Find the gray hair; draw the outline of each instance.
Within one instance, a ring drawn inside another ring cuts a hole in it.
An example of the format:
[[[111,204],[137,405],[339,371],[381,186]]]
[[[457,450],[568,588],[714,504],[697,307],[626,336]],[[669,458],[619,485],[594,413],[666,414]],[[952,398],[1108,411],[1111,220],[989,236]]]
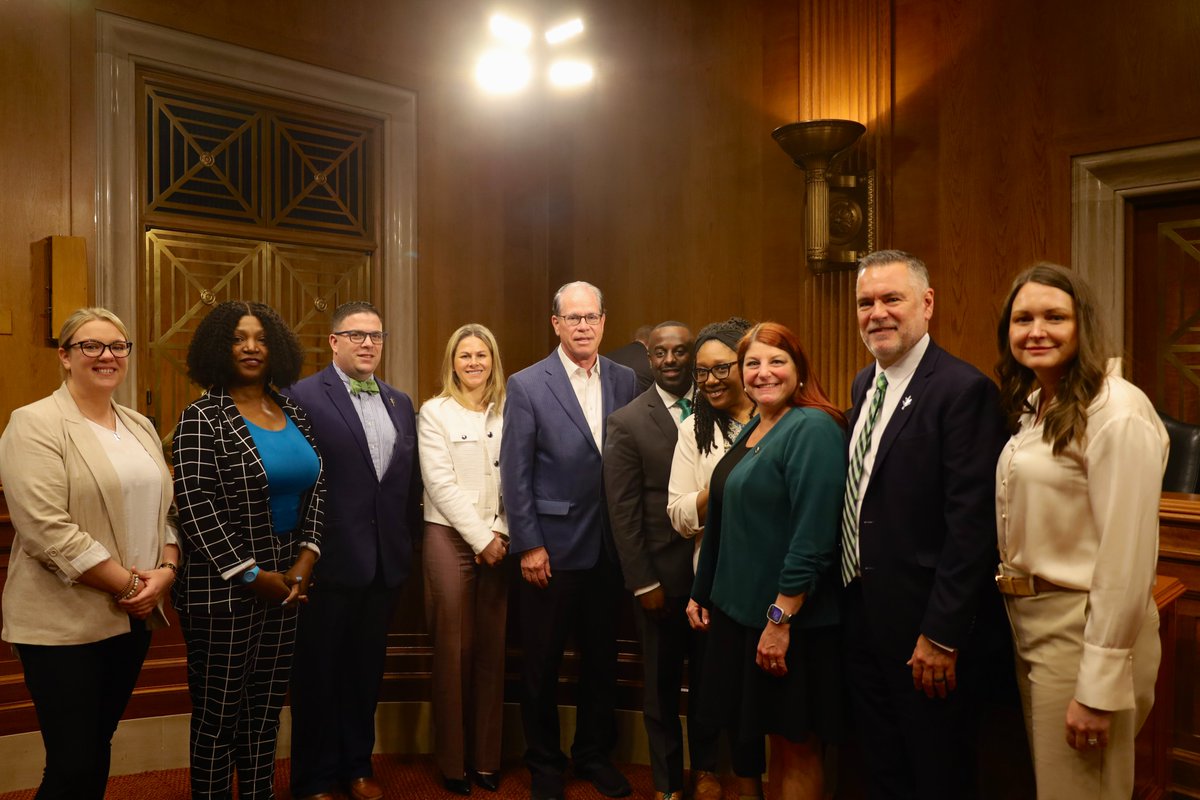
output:
[[[922,260],[911,254],[897,249],[875,251],[865,256],[858,262],[857,276],[860,277],[869,268],[886,266],[895,263],[900,263],[905,265],[916,289],[923,291],[931,286],[928,268]]]
[[[599,305],[599,313],[605,314],[605,307],[603,295],[599,288],[585,281],[573,281],[563,285],[558,289],[554,295],[552,303],[552,313],[556,316],[560,316],[561,302],[562,296],[569,290],[581,288],[589,290],[593,293],[597,300]]]

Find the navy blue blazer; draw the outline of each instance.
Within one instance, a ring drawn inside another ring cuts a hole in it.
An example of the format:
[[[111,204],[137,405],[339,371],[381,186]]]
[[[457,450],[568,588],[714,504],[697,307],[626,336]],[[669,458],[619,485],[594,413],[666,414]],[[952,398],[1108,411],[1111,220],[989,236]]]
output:
[[[601,455],[556,349],[546,358],[511,376],[508,381],[500,462],[503,502],[507,515],[512,552],[519,553],[543,546],[548,550],[551,569],[589,569],[598,562],[602,546],[615,561],[604,498]],[[609,414],[631,401],[638,391],[634,371],[601,356],[599,360],[602,395],[602,433]]]
[[[421,529],[421,481],[418,457],[414,408],[409,396],[378,380],[382,400],[396,430],[395,447],[382,479],[377,477],[360,420],[347,390],[333,365],[289,387],[285,393],[305,410],[312,424],[314,438],[324,460],[326,485],[325,534],[313,576],[322,583],[358,588],[372,583],[379,565],[386,585],[393,588],[403,582],[410,569],[414,538]]]
[[[972,634],[981,596],[989,590],[998,560],[995,520],[994,480],[997,457],[1007,439],[995,385],[975,367],[950,355],[931,341],[880,439],[869,481],[863,494],[860,515],[860,559],[863,596],[876,645],[886,657],[909,659],[919,634],[944,645],[961,648]],[[856,375],[852,389],[851,432],[874,380],[874,362]]]

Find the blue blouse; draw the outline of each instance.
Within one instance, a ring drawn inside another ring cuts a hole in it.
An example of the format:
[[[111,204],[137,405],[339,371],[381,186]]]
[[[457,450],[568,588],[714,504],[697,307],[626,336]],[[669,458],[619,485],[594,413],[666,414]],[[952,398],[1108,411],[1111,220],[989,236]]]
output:
[[[276,534],[288,533],[299,528],[301,502],[305,494],[316,482],[320,469],[319,459],[308,441],[295,425],[291,418],[285,415],[286,426],[278,431],[268,430],[245,420],[267,476],[272,528]]]

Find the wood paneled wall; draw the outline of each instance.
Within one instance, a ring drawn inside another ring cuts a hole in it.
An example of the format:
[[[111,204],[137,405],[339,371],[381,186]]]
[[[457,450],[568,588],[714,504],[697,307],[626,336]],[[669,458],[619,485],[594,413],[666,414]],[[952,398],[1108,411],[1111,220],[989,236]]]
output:
[[[867,358],[853,331],[848,276],[813,279],[803,262],[803,178],[768,136],[774,126],[800,117],[834,115],[860,118],[870,129],[854,156],[879,170],[883,246],[908,248],[930,262],[937,292],[934,332],[943,345],[990,371],[995,310],[1013,272],[1040,257],[1069,262],[1071,155],[1199,136],[1200,62],[1193,57],[1200,7],[1190,0],[1073,0],[1048,6],[1031,0],[948,3],[932,0],[770,0],[700,3],[681,0],[584,2],[588,46],[597,56],[598,82],[582,95],[486,100],[471,85],[470,72],[490,4],[428,0],[315,0],[298,5],[286,0],[13,0],[0,6],[0,97],[6,110],[0,128],[0,306],[13,314],[14,334],[0,336],[0,359],[19,378],[0,383],[0,426],[12,408],[47,393],[58,380],[52,356],[40,345],[40,291],[29,275],[29,244],[49,234],[78,234],[94,245],[95,141],[94,39],[96,10],[122,14],[418,91],[419,366],[421,398],[434,392],[443,339],[464,320],[484,321],[497,331],[510,373],[544,354],[550,344],[548,294],[565,279],[590,278],[609,296],[608,346],[617,346],[638,323],[676,316],[697,326],[732,313],[782,320],[803,332],[828,391],[844,403],[849,375]],[[548,0],[508,4],[547,21],[559,8]]]

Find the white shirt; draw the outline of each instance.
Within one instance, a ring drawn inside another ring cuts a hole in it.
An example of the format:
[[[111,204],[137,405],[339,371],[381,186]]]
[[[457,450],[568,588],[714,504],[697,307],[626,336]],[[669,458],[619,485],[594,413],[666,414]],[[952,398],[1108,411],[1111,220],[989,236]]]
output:
[[[598,452],[603,450],[602,427],[603,412],[602,403],[602,394],[600,378],[600,361],[598,355],[591,371],[585,370],[570,359],[561,345],[557,351],[592,434]]]
[[[996,486],[998,545],[1005,574],[1036,575],[1064,587],[1088,592],[1087,611],[1074,697],[1083,704],[1108,711],[1135,708],[1132,649],[1152,604],[1157,560],[1161,481],[1170,442],[1155,409],[1142,391],[1120,377],[1119,366],[1110,365],[1108,376],[1087,412],[1086,438],[1073,441],[1057,456],[1043,439],[1044,427],[1030,412],[1020,418],[1020,430],[1011,438],[998,459]],[[1036,408],[1040,390],[1029,397]]]
[[[868,486],[878,445],[887,426],[900,403],[914,374],[930,343],[930,338],[927,332],[907,353],[886,369],[882,369],[877,361],[871,387],[864,400],[850,439],[849,456],[852,461],[861,432],[865,425],[876,391],[875,383],[881,372],[887,376],[888,385],[876,424],[873,430],[870,446],[864,455],[862,476],[860,481],[856,516],[861,513],[861,503],[865,494],[864,487]]]

